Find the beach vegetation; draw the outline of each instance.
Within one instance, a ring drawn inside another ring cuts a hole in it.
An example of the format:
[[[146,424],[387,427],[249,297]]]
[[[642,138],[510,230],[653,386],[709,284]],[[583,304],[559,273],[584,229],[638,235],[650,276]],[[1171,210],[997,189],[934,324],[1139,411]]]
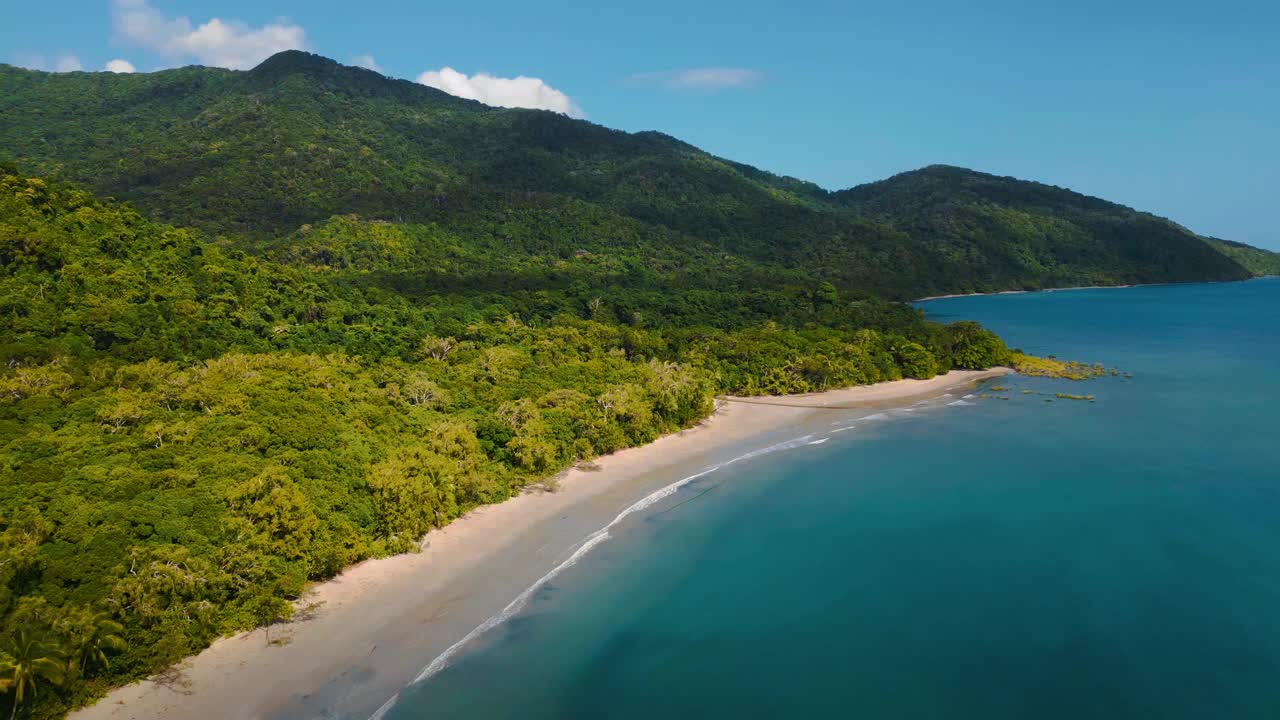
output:
[[[246,73],[191,67],[151,73],[45,73],[0,65],[0,295],[0,688],[14,697],[11,713],[45,719],[168,666],[224,635],[290,620],[309,586],[362,559],[417,549],[426,534],[485,504],[553,483],[560,471],[694,425],[714,411],[716,395],[792,394],[1008,364],[1031,376],[1088,377],[1100,369],[1011,352],[997,335],[971,321],[940,325],[901,300],[936,294],[1088,284],[1248,278],[1238,262],[1168,221],[1056,188],[939,165],[839,193],[727,161],[658,133],[622,133],[546,112],[493,108],[291,50]]]
[[[437,229],[395,230],[346,216],[299,231],[267,255],[248,254],[191,230],[152,222],[127,205],[101,201],[79,189],[6,171],[0,182],[0,440],[0,636],[10,693],[22,691],[16,714],[50,718],[111,688],[156,672],[231,632],[272,626],[292,618],[309,586],[362,559],[418,549],[425,534],[482,505],[501,501],[527,488],[551,486],[560,471],[697,424],[713,411],[717,394],[799,393],[934,374],[1000,357],[1000,340],[970,322],[940,326],[910,306],[829,292],[820,282],[776,280],[747,289],[750,270],[696,266],[707,282],[684,285],[684,268],[639,272],[589,266],[566,272]],[[521,283],[545,271],[556,283]]]
[[[1051,357],[1038,357],[1020,353],[1012,353],[1007,362],[1020,374],[1031,376],[1081,381],[1101,377],[1118,375],[1119,371],[1100,364],[1093,364],[1074,361],[1066,361]]]
[[[59,648],[38,638],[30,628],[18,628],[8,638],[4,646],[4,655],[0,657],[0,670],[3,674],[5,690],[11,695],[11,720],[16,717],[19,709],[23,704],[37,696],[39,688],[45,684],[56,686],[61,684],[66,676],[66,661]]]

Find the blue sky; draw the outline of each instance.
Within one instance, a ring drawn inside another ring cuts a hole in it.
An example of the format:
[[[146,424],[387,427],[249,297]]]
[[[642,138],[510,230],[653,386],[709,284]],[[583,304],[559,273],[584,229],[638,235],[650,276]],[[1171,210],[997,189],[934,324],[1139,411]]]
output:
[[[1161,214],[1200,232],[1280,248],[1280,2],[1118,0],[1059,2],[749,2],[647,0],[643,3],[545,1],[445,3],[369,0],[357,3],[291,0],[81,0],[26,4],[0,28],[0,61],[38,67],[98,70],[117,58],[140,71],[192,63],[243,66],[282,46],[298,45],[344,62],[372,60],[387,75],[419,79],[497,103],[530,104],[582,115],[595,122],[628,130],[657,129],[733,159],[838,189],[932,163],[948,163],[1057,184]]]

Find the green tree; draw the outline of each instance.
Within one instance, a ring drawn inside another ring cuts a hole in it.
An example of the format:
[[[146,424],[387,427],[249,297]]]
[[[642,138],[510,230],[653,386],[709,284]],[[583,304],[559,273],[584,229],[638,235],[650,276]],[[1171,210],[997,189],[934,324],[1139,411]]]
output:
[[[124,642],[124,626],[103,615],[94,615],[88,624],[87,633],[82,631],[76,639],[77,643],[76,653],[79,663],[79,674],[83,675],[93,664],[106,669],[112,665],[107,653],[122,651],[129,644]]]
[[[1011,354],[1003,341],[994,333],[982,327],[976,322],[964,321],[947,326],[953,340],[952,361],[955,367],[967,369],[984,369],[1010,362]]]
[[[928,379],[938,374],[938,364],[933,355],[921,344],[908,341],[901,344],[895,349],[902,372],[905,377],[920,379]]]
[[[14,695],[10,719],[16,717],[17,709],[26,699],[28,694],[35,696],[40,681],[46,681],[54,685],[60,685],[65,677],[66,659],[56,646],[38,639],[25,628],[19,628],[11,634],[6,648],[9,658],[4,664],[5,678]]]

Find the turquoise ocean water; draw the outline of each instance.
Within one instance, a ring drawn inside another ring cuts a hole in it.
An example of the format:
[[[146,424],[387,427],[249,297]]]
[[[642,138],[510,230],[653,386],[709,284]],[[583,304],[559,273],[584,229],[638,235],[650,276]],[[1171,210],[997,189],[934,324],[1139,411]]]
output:
[[[445,668],[402,692],[386,718],[864,717],[869,718],[1278,718],[1280,706],[1280,280],[1235,284],[1151,287],[949,299],[923,305],[935,319],[977,319],[1029,352],[1105,363],[1133,374],[1084,384],[1021,378],[999,381],[1011,391],[974,390],[891,413],[835,412],[781,448],[719,468],[618,522],[604,542],[541,587],[521,610],[454,656]],[[1094,394],[1094,403],[1052,399],[1055,392]]]

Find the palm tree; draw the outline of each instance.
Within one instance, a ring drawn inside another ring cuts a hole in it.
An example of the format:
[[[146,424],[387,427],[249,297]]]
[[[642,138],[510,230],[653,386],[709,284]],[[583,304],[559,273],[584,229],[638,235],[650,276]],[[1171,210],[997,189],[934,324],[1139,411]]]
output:
[[[121,636],[124,630],[123,626],[107,617],[99,616],[93,619],[92,632],[80,643],[78,652],[79,670],[82,676],[91,662],[105,669],[109,667],[108,650],[117,651],[123,650],[126,646],[126,642]]]
[[[5,683],[13,688],[15,694],[10,719],[15,718],[18,707],[23,701],[28,688],[34,697],[38,680],[43,679],[55,685],[60,684],[65,676],[65,660],[62,655],[56,648],[41,642],[24,629],[19,629],[9,639],[8,650],[11,657],[4,666]]]

